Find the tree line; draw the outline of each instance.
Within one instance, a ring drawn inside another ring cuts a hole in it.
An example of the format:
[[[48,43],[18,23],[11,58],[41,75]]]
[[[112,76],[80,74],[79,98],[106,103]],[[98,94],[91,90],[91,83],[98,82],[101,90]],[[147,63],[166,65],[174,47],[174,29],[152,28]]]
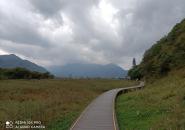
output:
[[[55,77],[48,72],[42,73],[34,71],[30,71],[24,68],[19,68],[20,67],[16,68],[8,69],[0,68],[0,79],[50,79]]]

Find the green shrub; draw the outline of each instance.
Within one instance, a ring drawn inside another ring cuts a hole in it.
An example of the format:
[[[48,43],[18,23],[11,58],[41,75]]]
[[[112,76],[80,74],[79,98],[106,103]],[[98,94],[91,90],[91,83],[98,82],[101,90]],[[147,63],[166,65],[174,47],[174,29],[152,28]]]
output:
[[[143,77],[141,70],[138,66],[133,67],[131,70],[129,70],[128,74],[132,80],[136,79],[140,79],[139,80]]]

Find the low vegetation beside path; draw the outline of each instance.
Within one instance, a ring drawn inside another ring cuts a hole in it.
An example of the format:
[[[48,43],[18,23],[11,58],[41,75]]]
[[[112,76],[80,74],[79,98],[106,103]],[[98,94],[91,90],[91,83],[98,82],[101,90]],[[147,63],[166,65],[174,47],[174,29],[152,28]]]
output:
[[[0,121],[4,122],[8,120],[31,120],[42,121],[46,127],[47,130],[68,130],[72,123],[80,114],[89,103],[97,96],[102,93],[106,91],[114,88],[127,87],[136,84],[136,82],[120,80],[105,80],[101,79],[97,80],[74,80],[70,79],[62,80],[46,79],[44,80],[0,80]]]
[[[139,91],[127,93],[120,96],[118,98],[116,106],[117,116],[120,128],[120,130],[147,130],[151,129],[156,130],[184,130],[185,128],[185,71],[183,70],[180,72],[174,72],[170,73],[168,77],[165,77],[152,83],[148,83],[145,87],[145,89]]]

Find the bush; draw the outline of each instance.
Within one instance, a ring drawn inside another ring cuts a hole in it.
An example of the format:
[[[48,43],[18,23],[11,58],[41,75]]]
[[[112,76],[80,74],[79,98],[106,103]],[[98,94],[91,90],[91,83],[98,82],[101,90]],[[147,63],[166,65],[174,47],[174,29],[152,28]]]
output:
[[[129,70],[128,74],[132,80],[138,79],[139,81],[143,76],[143,75],[140,68],[137,66],[134,67],[130,70]]]

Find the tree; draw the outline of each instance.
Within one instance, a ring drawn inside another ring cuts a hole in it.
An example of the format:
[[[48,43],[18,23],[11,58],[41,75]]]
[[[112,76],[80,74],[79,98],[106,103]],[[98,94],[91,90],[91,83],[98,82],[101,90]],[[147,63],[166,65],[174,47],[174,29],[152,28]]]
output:
[[[133,61],[132,64],[134,68],[136,65],[136,60],[137,59],[133,58]]]

